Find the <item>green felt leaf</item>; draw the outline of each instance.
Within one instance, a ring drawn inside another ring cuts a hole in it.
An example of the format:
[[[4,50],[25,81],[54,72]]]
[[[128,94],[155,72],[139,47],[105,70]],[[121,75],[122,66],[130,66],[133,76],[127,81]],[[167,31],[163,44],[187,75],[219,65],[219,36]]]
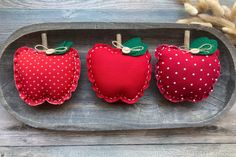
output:
[[[65,53],[72,47],[73,43],[74,42],[68,41],[64,41],[63,43],[59,44],[57,48],[55,48],[55,53],[53,54],[64,54]]]
[[[135,56],[139,56],[145,54],[145,51],[146,53],[148,47],[147,44],[143,43],[141,39],[142,38],[137,37],[135,38],[133,38],[129,40],[124,43],[123,44],[124,47],[127,47],[131,49],[131,52],[126,55]],[[142,49],[139,48],[141,47]]]
[[[194,40],[190,43],[190,50],[193,49],[199,49],[199,53],[196,54],[200,55],[209,55],[214,53],[214,51],[215,53],[218,47],[218,44],[216,40],[210,39],[206,37],[201,37],[199,38],[198,38]]]

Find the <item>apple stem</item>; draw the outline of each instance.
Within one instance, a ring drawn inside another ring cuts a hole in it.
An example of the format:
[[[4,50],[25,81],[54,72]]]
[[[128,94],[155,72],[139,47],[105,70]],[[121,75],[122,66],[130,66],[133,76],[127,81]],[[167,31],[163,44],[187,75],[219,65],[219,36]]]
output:
[[[116,48],[121,48],[121,45],[120,44],[122,44],[122,38],[121,34],[116,34],[116,39],[117,43],[121,43],[116,46],[118,47]]]
[[[187,49],[189,49],[190,41],[190,31],[188,30],[187,29],[184,33],[184,47]]]
[[[42,45],[45,47],[48,47],[47,34],[46,33],[42,33],[41,36],[42,41]]]

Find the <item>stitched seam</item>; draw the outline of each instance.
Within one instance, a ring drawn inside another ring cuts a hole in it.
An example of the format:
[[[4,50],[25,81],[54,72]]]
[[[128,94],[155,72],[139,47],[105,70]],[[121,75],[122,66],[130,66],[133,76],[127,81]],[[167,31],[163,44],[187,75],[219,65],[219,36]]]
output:
[[[89,51],[88,66],[89,66],[88,68],[89,76],[92,81],[92,85],[95,92],[99,94],[99,96],[103,98],[108,101],[111,100],[116,99],[113,101],[117,101],[118,99],[130,102],[131,103],[135,101],[143,95],[144,91],[147,87],[151,78],[150,73],[151,73],[151,69],[150,65],[149,60],[150,57],[146,54],[145,56],[147,60],[147,65],[148,70],[147,75],[145,82],[143,86],[137,94],[133,99],[130,99],[124,96],[119,96],[109,97],[102,95],[100,89],[98,88],[94,79],[92,68],[91,60],[92,56],[93,53],[94,55],[94,51],[99,48],[103,48],[107,49],[112,53],[118,53],[113,51],[107,46],[98,46],[100,47],[93,48]]]
[[[66,100],[70,99],[72,94],[71,93],[75,91],[76,87],[78,86],[78,82],[77,77],[79,80],[80,74],[80,69],[77,68],[80,68],[80,59],[78,53],[75,57],[74,55],[73,57],[74,61],[74,74],[71,86],[67,93],[60,99],[55,99],[45,96],[45,97],[41,99],[35,100],[30,99],[28,95],[27,94],[23,94],[22,90],[22,83],[21,78],[20,80],[17,70],[16,72],[17,67],[14,65],[18,62],[18,58],[19,52],[21,48],[19,48],[16,52],[16,54],[14,58],[14,64],[13,62],[14,68],[14,75],[16,87],[18,90],[20,94],[21,99],[22,99],[29,104],[34,106],[39,105],[47,101],[48,102],[52,104],[57,105],[64,103]],[[27,48],[27,51],[32,48],[24,47],[22,48]],[[73,85],[75,85],[76,86],[74,90],[73,89]],[[77,56],[78,54],[78,62],[77,61]],[[21,87],[18,87],[19,84]],[[73,51],[75,50],[76,51],[74,48]],[[17,76],[17,80],[16,78]]]
[[[179,100],[171,97],[167,95],[165,91],[163,89],[162,91],[163,85],[163,83],[159,83],[160,78],[158,74],[157,73],[160,67],[159,64],[159,62],[157,62],[156,67],[155,76],[157,80],[157,83],[156,83],[158,87],[160,92],[162,93],[160,94],[163,94],[165,98],[172,102],[184,102],[182,101],[196,102],[200,101],[205,98],[207,98],[210,94],[212,92],[205,93],[207,94],[202,95],[201,99],[197,101],[193,101],[193,99],[186,98],[182,100]],[[220,64],[218,64],[217,69],[218,69],[217,71],[217,75],[212,82],[212,85],[210,91],[214,89],[214,84],[216,83],[216,79],[218,79],[220,75]],[[155,55],[158,60],[159,60],[159,56],[158,52],[159,46],[155,51]],[[175,47],[179,50],[181,50],[177,47]],[[164,46],[169,46],[167,45],[161,45]]]

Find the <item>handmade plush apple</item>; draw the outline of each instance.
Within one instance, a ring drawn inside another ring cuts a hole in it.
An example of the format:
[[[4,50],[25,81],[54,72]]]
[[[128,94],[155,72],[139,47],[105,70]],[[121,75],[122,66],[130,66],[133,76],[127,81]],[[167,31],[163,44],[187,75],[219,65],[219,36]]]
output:
[[[26,47],[22,47],[18,49],[15,53],[14,58],[14,76],[16,87],[19,92],[19,97],[31,106],[40,105],[46,101],[52,104],[57,105],[62,104],[63,102],[71,97],[71,93],[75,90],[77,86],[80,73],[80,61],[78,53],[76,49],[64,46],[57,49],[48,49],[45,54],[45,51],[39,51],[32,48]],[[67,42],[62,45],[68,45],[68,41]],[[60,50],[61,48],[65,48],[64,50]],[[71,45],[70,41],[69,45]]]
[[[163,45],[159,46],[156,50],[155,55],[158,61],[156,67],[156,71],[157,85],[160,91],[164,96],[167,99],[172,102],[180,102],[185,101],[196,102],[200,101],[204,98],[208,97],[210,92],[213,90],[213,86],[216,81],[220,75],[220,63],[218,58],[219,54],[219,50],[217,50],[217,43],[215,40],[211,40],[205,37],[196,39],[192,42],[190,46],[191,50],[184,50],[172,45]]]
[[[122,45],[122,49],[114,48],[109,45],[105,44],[95,44],[94,47],[89,50],[87,57],[88,76],[94,90],[99,98],[103,98],[106,102],[115,102],[119,100],[129,104],[132,104],[138,101],[139,98],[143,95],[144,91],[149,85],[151,77],[151,68],[150,61],[151,57],[147,50],[147,45],[141,42],[141,38],[135,38],[128,41]]]

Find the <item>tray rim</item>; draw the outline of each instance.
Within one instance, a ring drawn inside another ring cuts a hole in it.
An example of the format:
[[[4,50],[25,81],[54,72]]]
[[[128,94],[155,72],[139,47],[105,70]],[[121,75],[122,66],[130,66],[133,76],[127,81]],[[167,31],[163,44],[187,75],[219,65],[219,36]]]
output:
[[[233,61],[233,74],[230,76],[235,82],[236,78],[236,71],[235,67],[236,61],[236,49],[230,41],[226,37],[222,32],[214,28],[207,27],[199,25],[192,25],[172,23],[131,23],[109,22],[57,22],[55,23],[42,23],[29,25],[22,27],[18,29],[10,35],[2,45],[0,51],[0,58],[10,44],[14,42],[18,39],[27,34],[34,33],[41,31],[60,30],[95,29],[115,29],[113,30],[120,29],[167,29],[165,28],[174,29],[183,29],[204,31],[210,33],[223,43],[230,53]],[[28,119],[22,116],[13,110],[7,103],[3,95],[2,87],[0,87],[0,104],[12,115],[18,120],[32,127],[37,128],[52,130],[69,131],[98,131],[121,130],[140,130],[145,128],[136,128],[124,129],[120,128],[110,129],[106,129],[90,127],[83,128],[72,124],[69,128],[59,124],[53,125],[43,124],[39,122]],[[224,116],[232,107],[236,101],[236,88],[234,88],[232,95],[229,101],[221,111],[209,118],[196,122],[185,123],[177,124],[179,123],[173,124],[165,124],[165,127],[149,127],[145,129],[161,129],[176,128],[197,127],[201,127],[212,123],[224,117]]]

